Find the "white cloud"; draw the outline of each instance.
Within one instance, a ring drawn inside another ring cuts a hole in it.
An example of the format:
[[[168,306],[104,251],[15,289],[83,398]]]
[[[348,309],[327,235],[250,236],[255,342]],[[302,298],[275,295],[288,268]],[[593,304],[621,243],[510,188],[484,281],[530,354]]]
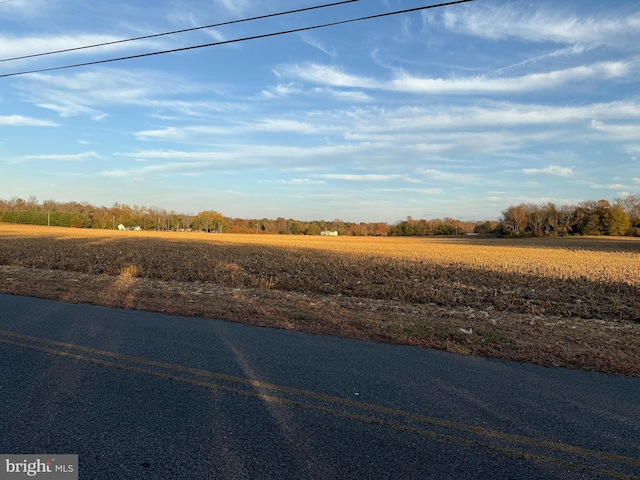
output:
[[[105,177],[114,178],[121,178],[128,177],[131,173],[125,170],[106,170],[108,171],[103,171],[98,174]]]
[[[178,142],[183,141],[187,141],[194,138],[201,137],[221,136],[228,135],[235,130],[233,127],[220,127],[198,126],[192,126],[188,127],[168,127],[163,129],[139,131],[134,133],[135,137],[141,140],[149,140],[172,141]]]
[[[266,119],[258,121],[254,126],[250,127],[260,131],[273,132],[287,132],[305,134],[318,134],[318,127],[309,123],[286,119],[271,119]]]
[[[3,14],[18,15],[22,17],[39,17],[46,16],[53,5],[49,0],[12,0],[2,4]]]
[[[549,126],[589,121],[595,117],[611,119],[633,119],[640,116],[640,104],[630,101],[591,104],[576,106],[527,104],[507,102],[485,102],[478,104],[472,104],[465,106],[432,105],[427,107],[409,107],[401,106],[396,109],[354,109],[341,113],[342,117],[353,124],[348,132],[349,138],[362,140],[368,138],[391,141],[395,139],[403,143],[414,143],[419,140],[413,137],[414,132],[434,131],[467,129],[511,128],[530,125]],[[365,136],[373,133],[380,135],[375,137]]]
[[[555,88],[565,84],[588,80],[595,80],[599,81],[623,78],[628,76],[638,69],[635,61],[608,61],[573,67],[566,69],[532,73],[520,76],[502,77],[475,76],[448,78],[431,78],[400,71],[395,73],[393,78],[385,81],[347,73],[338,67],[316,64],[299,65],[295,64],[282,67],[277,73],[281,76],[285,76],[330,87],[372,89],[418,94],[493,94],[520,93]]]
[[[318,177],[330,180],[352,181],[357,182],[386,182],[400,179],[404,178],[404,175],[394,174],[319,174]]]
[[[113,68],[97,68],[87,71],[78,71],[71,74],[66,73],[50,74],[32,74],[20,80],[17,86],[21,90],[28,101],[41,107],[53,110],[63,117],[86,115],[98,120],[102,119],[107,115],[102,109],[125,105],[130,105],[154,108],[161,106],[170,108],[172,104],[166,98],[180,94],[201,93],[205,88],[190,81],[178,74],[169,74],[143,70],[129,70]],[[181,101],[180,108],[184,108],[185,104]],[[202,102],[196,104],[202,107]]]
[[[88,116],[97,121],[102,120],[108,116],[107,114],[98,110],[74,103],[70,102],[62,102],[60,103],[36,103],[36,106],[56,112],[62,118],[72,117],[82,115]]]
[[[319,98],[323,100],[330,99],[336,100],[340,102],[369,102],[373,100],[371,96],[361,90],[334,88],[327,86],[305,89],[298,83],[291,82],[286,84],[280,83],[264,89],[261,93],[265,98],[272,99],[278,99],[297,96],[302,97],[310,97]]]
[[[326,47],[324,44],[316,39],[308,33],[304,32],[299,34],[302,41],[306,44],[319,50],[325,54],[333,58],[337,55],[335,51]]]
[[[221,5],[225,9],[232,13],[237,15],[241,15],[251,10],[251,3],[247,0],[214,0],[214,3]]]
[[[9,115],[7,116],[0,116],[0,126],[17,126],[21,127],[26,126],[49,127],[55,127],[60,125],[56,123],[51,121],[37,119],[20,115]]]
[[[213,29],[209,29],[205,30],[205,32],[208,36],[212,38],[214,42],[222,42],[226,40],[226,38],[222,33],[217,30]]]
[[[409,193],[413,194],[434,195],[440,195],[444,192],[442,188],[386,188],[382,189],[374,189],[373,192],[378,193]]]
[[[152,49],[160,46],[160,42],[156,40],[141,40],[134,42],[115,43],[98,47],[86,49],[75,49],[80,46],[88,46],[116,42],[130,36],[126,34],[120,35],[79,33],[72,35],[58,35],[24,36],[23,37],[0,35],[0,58],[4,59],[34,55],[47,52],[63,50],[69,50],[63,53],[56,54],[55,58],[59,61],[62,57],[74,55],[92,55],[127,50],[145,48]],[[17,67],[26,65],[26,60],[1,65],[4,73],[9,73],[10,71],[22,69]]]
[[[101,159],[102,157],[95,152],[92,151],[75,154],[49,154],[27,155],[20,158],[23,160],[43,160],[48,161],[71,162],[81,162],[83,161]]]
[[[536,64],[551,59],[557,58],[578,56],[590,50],[584,45],[572,45],[570,46],[553,50],[527,59],[511,65],[497,69],[494,73],[498,74],[519,68],[529,66],[533,67]]]
[[[573,176],[573,168],[567,167],[563,167],[555,165],[551,165],[541,169],[531,168],[523,169],[523,173],[530,175],[537,174],[546,174],[555,176],[568,177]]]
[[[457,93],[466,94],[483,93],[487,94],[494,93],[498,94],[527,92],[558,87],[564,84],[590,79],[596,79],[600,81],[607,79],[621,78],[627,76],[632,70],[632,65],[627,62],[602,62],[594,64],[540,73],[533,73],[516,77],[491,77],[481,76],[462,78],[445,79],[441,78],[426,78],[404,73],[400,74],[387,85],[390,90],[412,93]]]
[[[286,179],[278,180],[277,183],[288,185],[293,185],[297,186],[302,185],[314,185],[312,184],[323,185],[327,183],[322,180],[315,180],[307,178],[293,178],[291,179]]]
[[[346,73],[340,67],[324,65],[313,63],[303,65],[291,64],[282,66],[275,71],[276,75],[281,76],[290,76],[298,79],[329,86],[368,88],[380,88],[380,83],[372,78]]]
[[[446,29],[454,32],[496,40],[506,40],[515,38],[535,42],[552,42],[568,44],[625,45],[637,47],[640,36],[640,13],[599,15],[595,17],[585,15],[583,10],[572,12],[553,1],[553,9],[533,3],[527,6],[519,3],[510,3],[498,2],[494,4],[475,4],[467,8],[445,9],[441,17],[431,15],[431,24],[442,21]]]
[[[270,86],[269,88],[263,90],[262,94],[268,98],[281,97],[286,97],[299,94],[304,93],[304,90],[300,88],[300,86],[293,83],[279,83],[274,86]]]
[[[640,144],[635,144],[637,145],[626,145],[624,148],[625,152],[629,153],[631,155],[635,155],[636,153],[640,153]]]
[[[213,151],[165,150],[145,150],[130,152],[119,153],[115,155],[149,161],[156,160],[178,162],[205,162],[201,165],[220,166],[261,166],[270,165],[275,169],[298,168],[314,166],[320,158],[340,158],[345,155],[351,155],[358,152],[358,148],[350,145],[325,145],[302,147],[285,145],[241,144],[224,144],[224,149]]]
[[[176,150],[145,150],[131,153],[120,153],[119,156],[123,156],[141,159],[152,160],[152,159],[182,161],[204,160],[213,161],[228,158],[227,154],[219,152],[178,151]]]
[[[428,180],[451,183],[468,184],[473,184],[478,182],[479,178],[475,175],[452,172],[447,172],[439,169],[421,168],[415,170],[416,174],[423,177]]]
[[[595,130],[606,133],[619,139],[636,140],[640,137],[640,125],[636,124],[632,124],[622,125],[618,124],[614,125],[610,124],[605,124],[599,121],[593,120],[591,123],[591,127]]]
[[[339,90],[331,88],[314,88],[313,92],[322,96],[327,96],[342,102],[355,102],[360,103],[373,101],[373,97],[372,97],[364,92],[356,90]]]

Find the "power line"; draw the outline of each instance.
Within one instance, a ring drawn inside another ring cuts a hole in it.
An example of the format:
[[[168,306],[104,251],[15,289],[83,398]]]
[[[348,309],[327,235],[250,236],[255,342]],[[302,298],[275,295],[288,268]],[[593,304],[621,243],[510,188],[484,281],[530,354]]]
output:
[[[39,69],[15,72],[6,74],[0,74],[0,78],[67,69],[122,61],[184,51],[235,43],[246,41],[272,37],[288,34],[340,25],[390,16],[402,14],[470,2],[475,0],[457,0],[439,4],[422,6],[401,10],[344,20],[311,26],[292,29],[222,41],[167,50],[114,58]]]
[[[153,38],[170,35],[195,31],[204,29],[213,28],[246,22],[281,16],[313,10],[341,5],[361,1],[359,0],[343,0],[337,2],[298,9],[282,12],[269,14],[248,18],[189,28],[167,32],[136,37],[83,46],[21,56],[3,59],[0,59],[0,62],[6,62],[31,58],[51,55],[105,46]],[[7,2],[0,2],[1,4]]]

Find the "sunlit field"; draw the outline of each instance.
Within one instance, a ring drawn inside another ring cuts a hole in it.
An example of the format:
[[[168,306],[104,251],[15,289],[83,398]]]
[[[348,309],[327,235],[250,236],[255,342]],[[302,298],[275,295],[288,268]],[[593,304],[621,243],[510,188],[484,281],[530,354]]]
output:
[[[531,332],[540,335],[543,326],[579,337],[581,329],[590,332],[579,356],[586,356],[601,334],[601,344],[616,349],[616,358],[638,355],[640,324],[640,239],[627,238],[581,237],[546,239],[506,239],[471,237],[343,237],[209,234],[193,232],[155,232],[111,231],[0,224],[0,267],[4,269],[3,291],[17,293],[15,285],[27,285],[24,275],[58,275],[57,295],[41,294],[45,296],[113,305],[113,285],[127,279],[127,302],[119,306],[156,309],[174,313],[202,315],[294,329],[445,348],[449,350],[505,356],[504,349],[517,352],[510,357],[527,360],[526,349],[536,346],[519,344],[522,325],[533,321]],[[110,297],[109,301],[64,295],[63,278],[70,282],[75,274],[110,283],[110,295],[95,289],[95,297]],[[554,363],[609,370],[578,359],[573,364],[565,359]],[[147,305],[153,288],[163,290],[164,306],[160,298]],[[243,315],[240,296],[253,298]],[[559,340],[555,340],[548,355],[557,356]],[[619,346],[613,346],[612,331],[621,336]],[[210,310],[193,305],[215,302]],[[356,320],[359,308],[363,321]],[[345,308],[341,320],[337,312]]]

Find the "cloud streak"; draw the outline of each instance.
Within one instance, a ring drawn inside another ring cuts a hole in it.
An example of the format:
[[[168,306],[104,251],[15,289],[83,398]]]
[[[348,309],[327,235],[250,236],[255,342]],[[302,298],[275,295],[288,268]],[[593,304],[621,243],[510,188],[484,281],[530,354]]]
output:
[[[554,165],[550,165],[541,169],[533,168],[529,168],[523,169],[523,173],[530,175],[543,174],[555,176],[566,177],[570,177],[574,175],[573,168],[569,167],[565,167]]]
[[[589,16],[574,14],[566,5],[554,3],[553,9],[546,5],[533,4],[525,6],[519,4],[489,3],[489,4],[458,9],[447,9],[439,16],[430,18],[430,23],[442,21],[446,29],[452,32],[495,40],[518,39],[537,42],[553,42],[563,44],[588,44],[618,46],[629,46],[640,37],[640,15],[637,11],[630,14],[611,12],[605,15]]]
[[[42,154],[24,155],[18,158],[17,162],[39,161],[52,162],[61,162],[65,163],[70,162],[86,162],[92,160],[99,160],[103,158],[102,156],[93,151],[85,152],[73,154]]]
[[[0,116],[0,126],[27,127],[56,127],[60,125],[58,123],[47,120],[38,119],[30,117],[19,115],[6,115],[4,116]]]
[[[448,78],[431,78],[400,71],[396,72],[392,79],[384,81],[347,73],[339,67],[315,64],[285,66],[278,72],[281,76],[323,85],[329,87],[354,88],[376,90],[386,90],[395,92],[417,94],[503,94],[508,93],[512,94],[557,88],[565,84],[592,80],[599,81],[627,78],[637,70],[637,61],[615,61],[601,62],[545,72],[532,73],[520,76],[506,77],[475,76]]]

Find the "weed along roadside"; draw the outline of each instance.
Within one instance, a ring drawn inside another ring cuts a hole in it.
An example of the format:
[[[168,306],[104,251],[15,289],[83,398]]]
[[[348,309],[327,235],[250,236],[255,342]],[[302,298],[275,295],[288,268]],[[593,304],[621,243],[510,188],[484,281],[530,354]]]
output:
[[[640,376],[640,239],[574,237],[549,239],[431,238],[222,235],[205,236],[186,232],[102,231],[0,224],[0,292],[220,319],[279,328],[443,349],[448,351],[621,374]]]

